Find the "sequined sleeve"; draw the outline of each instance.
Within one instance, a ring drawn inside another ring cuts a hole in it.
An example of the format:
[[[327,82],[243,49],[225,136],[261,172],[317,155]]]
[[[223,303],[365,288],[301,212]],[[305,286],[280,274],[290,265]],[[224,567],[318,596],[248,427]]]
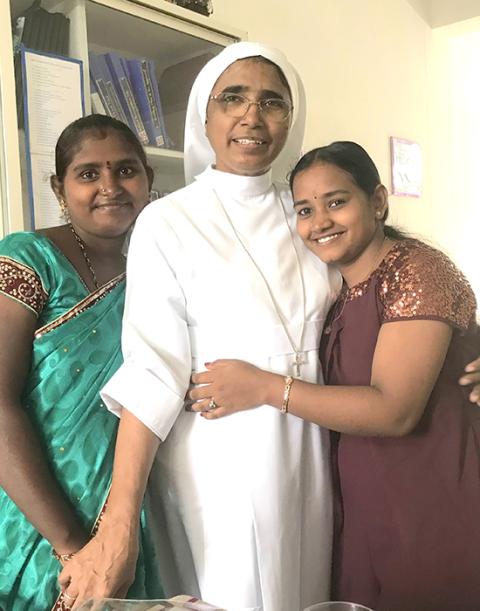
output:
[[[445,254],[417,240],[406,240],[393,250],[386,260],[379,278],[378,290],[380,300],[383,306],[383,322],[407,319],[432,319],[441,320],[461,329],[466,329],[475,317],[476,303],[473,291],[465,277]]]
[[[21,303],[31,310],[38,316],[42,310],[48,298],[47,294],[40,279],[33,269],[9,257],[4,256],[0,256],[0,292],[12,298]]]

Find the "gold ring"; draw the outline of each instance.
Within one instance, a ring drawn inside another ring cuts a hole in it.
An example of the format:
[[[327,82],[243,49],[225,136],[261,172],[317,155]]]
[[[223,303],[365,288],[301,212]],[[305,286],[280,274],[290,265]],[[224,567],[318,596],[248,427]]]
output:
[[[213,396],[210,400],[208,405],[209,409],[209,410],[213,410],[217,408],[218,406],[214,399],[213,400]]]
[[[68,599],[68,600],[75,601],[77,597],[78,596],[73,596],[69,595],[65,590],[63,593],[64,597]]]

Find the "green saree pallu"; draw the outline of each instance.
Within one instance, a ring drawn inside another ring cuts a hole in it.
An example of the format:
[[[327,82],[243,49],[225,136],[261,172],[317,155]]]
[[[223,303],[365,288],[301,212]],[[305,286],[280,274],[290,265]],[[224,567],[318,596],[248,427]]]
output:
[[[124,275],[114,279],[93,293],[89,293],[70,263],[46,237],[26,232],[9,236],[0,243],[0,291],[36,312],[39,324],[33,344],[31,365],[23,395],[22,405],[32,421],[51,471],[87,529],[93,531],[106,501],[110,485],[118,419],[107,411],[99,396],[100,390],[121,364],[120,334],[124,300],[125,282]],[[53,556],[50,543],[41,536],[2,489],[0,495],[0,609],[7,611],[44,611],[64,608],[57,581],[61,566]],[[130,598],[155,598],[164,595],[155,573],[154,560],[146,531],[145,517],[142,513],[140,551],[135,582],[129,592]]]

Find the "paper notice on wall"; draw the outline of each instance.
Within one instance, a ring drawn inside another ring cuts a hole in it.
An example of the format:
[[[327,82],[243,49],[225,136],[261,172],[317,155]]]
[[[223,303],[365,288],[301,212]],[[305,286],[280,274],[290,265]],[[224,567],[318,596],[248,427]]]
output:
[[[70,122],[83,116],[84,108],[82,61],[22,49],[22,59],[24,86],[24,102],[26,122],[25,127],[30,204],[32,223],[32,228],[38,229],[60,224],[62,220],[59,214],[59,205],[50,187],[50,178],[55,172],[55,145],[59,135]]]
[[[390,137],[391,153],[392,195],[420,197],[422,192],[422,158],[420,144],[403,138]]]

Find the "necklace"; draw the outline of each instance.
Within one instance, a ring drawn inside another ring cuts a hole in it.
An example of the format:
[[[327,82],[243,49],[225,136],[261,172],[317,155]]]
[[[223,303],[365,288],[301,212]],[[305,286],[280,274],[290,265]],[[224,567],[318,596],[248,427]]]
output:
[[[287,323],[282,313],[275,297],[272,289],[265,275],[242,239],[239,234],[231,218],[216,191],[212,189],[219,205],[223,212],[237,241],[240,245],[252,264],[258,275],[262,280],[275,312],[294,354],[292,366],[295,377],[300,377],[301,373],[301,365],[305,363],[301,353],[305,328],[306,306],[306,302],[304,280],[298,252],[295,243],[291,228],[287,219],[282,199],[274,184],[273,185],[285,223],[288,228],[291,242],[295,255],[298,273],[301,287],[303,316],[300,336],[297,342],[294,341],[288,329]]]
[[[346,305],[351,289],[348,288],[342,291],[340,298],[342,299],[341,303],[340,299],[335,303],[333,313],[333,318],[324,329],[323,333],[327,335],[331,333],[334,324],[342,315]],[[388,238],[385,235],[379,248],[379,252],[370,270],[363,278],[363,279],[355,283],[355,287],[357,287],[361,284],[367,281],[380,264],[383,259],[386,255],[383,251]],[[337,310],[340,303],[341,305],[338,314],[335,314],[335,310]],[[363,294],[363,290],[361,288],[358,293],[359,296]]]
[[[69,226],[79,247],[84,259],[87,266],[90,272],[95,288],[98,289],[100,284],[98,283],[95,271],[86,251],[86,247],[83,241],[77,233],[74,227],[70,221]]]

